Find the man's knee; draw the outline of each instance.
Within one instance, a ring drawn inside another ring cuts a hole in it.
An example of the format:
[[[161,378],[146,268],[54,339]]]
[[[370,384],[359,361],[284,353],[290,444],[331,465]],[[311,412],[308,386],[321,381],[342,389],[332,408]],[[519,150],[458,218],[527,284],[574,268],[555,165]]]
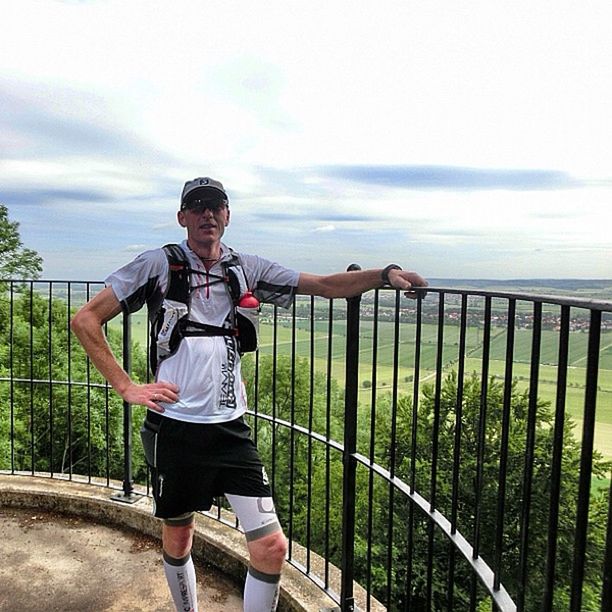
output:
[[[248,546],[251,563],[256,568],[262,571],[268,571],[272,572],[280,570],[287,554],[287,540],[281,529],[275,532],[255,540],[249,541]]]
[[[194,515],[193,513],[174,519],[168,519],[164,521],[162,532],[162,542],[164,551],[174,558],[183,558],[191,552],[193,538],[194,526]]]

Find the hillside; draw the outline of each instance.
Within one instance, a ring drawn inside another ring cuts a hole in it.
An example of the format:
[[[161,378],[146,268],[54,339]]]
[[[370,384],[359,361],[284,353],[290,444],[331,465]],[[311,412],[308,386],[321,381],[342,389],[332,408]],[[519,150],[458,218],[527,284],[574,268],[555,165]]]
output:
[[[469,289],[489,291],[518,291],[528,293],[534,293],[594,298],[612,301],[612,279],[507,279],[503,280],[495,279],[454,279],[434,278],[428,279],[431,286],[459,289]]]

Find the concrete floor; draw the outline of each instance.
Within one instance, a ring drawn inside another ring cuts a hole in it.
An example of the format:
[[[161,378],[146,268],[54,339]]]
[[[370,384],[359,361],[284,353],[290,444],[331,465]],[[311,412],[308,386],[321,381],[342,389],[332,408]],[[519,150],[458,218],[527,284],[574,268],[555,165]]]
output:
[[[161,557],[161,521],[152,517],[152,500],[145,495],[137,495],[128,503],[117,499],[121,483],[86,480],[76,475],[70,480],[41,473],[34,475],[23,473],[10,474],[0,472],[0,612],[54,611],[58,612],[87,611],[174,611],[166,583]],[[199,610],[203,612],[242,611],[242,591],[248,560],[244,534],[233,527],[234,515],[223,516],[223,521],[198,513],[193,548],[198,579]],[[283,569],[280,591],[279,612],[316,612],[336,609],[336,602],[288,562]],[[305,567],[308,559],[314,575],[322,576],[328,571],[332,591],[339,592],[340,572],[315,554],[292,542],[292,563]],[[355,597],[358,607],[365,610],[366,592],[355,583]],[[385,608],[370,597],[370,612],[384,612]],[[137,488],[136,493],[147,493]]]
[[[174,612],[164,575],[159,540],[130,529],[108,526],[83,518],[30,509],[0,508],[0,612],[55,611],[59,612],[118,611]],[[199,564],[197,568],[199,609],[213,612],[230,612],[242,610],[241,586],[212,568]]]

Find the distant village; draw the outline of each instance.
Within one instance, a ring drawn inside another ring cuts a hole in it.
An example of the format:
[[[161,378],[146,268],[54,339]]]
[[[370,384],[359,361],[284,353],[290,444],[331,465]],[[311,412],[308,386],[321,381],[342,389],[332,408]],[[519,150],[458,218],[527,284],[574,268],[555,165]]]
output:
[[[387,300],[379,302],[377,310],[373,301],[365,296],[361,303],[361,319],[391,322],[396,320],[396,307]],[[573,332],[588,332],[590,325],[590,310],[573,307],[570,310],[569,330]],[[533,307],[527,302],[521,302],[517,307],[515,314],[515,328],[520,329],[532,329],[534,322]],[[545,306],[542,313],[542,329],[560,332],[561,322],[560,307]],[[460,325],[462,313],[458,296],[451,296],[444,308],[444,324]],[[477,304],[468,305],[466,320],[468,327],[483,327],[485,323],[484,318],[484,308],[481,301]],[[423,301],[421,317],[424,323],[437,324],[439,314],[438,299],[431,302]],[[416,320],[417,309],[415,302],[404,300],[399,309],[400,322],[412,322]],[[494,306],[491,315],[491,325],[495,327],[506,327],[508,322],[507,305],[503,309]],[[299,299],[296,303],[296,315],[298,319],[310,320],[311,312],[310,304]],[[344,300],[338,300],[339,304],[333,311],[333,319],[346,319],[346,309]],[[612,331],[612,313],[603,313],[602,322],[602,332]],[[328,308],[314,309],[315,320],[327,320],[329,316]],[[279,321],[287,317],[291,319],[291,313],[278,310]],[[529,310],[524,309],[527,305]]]

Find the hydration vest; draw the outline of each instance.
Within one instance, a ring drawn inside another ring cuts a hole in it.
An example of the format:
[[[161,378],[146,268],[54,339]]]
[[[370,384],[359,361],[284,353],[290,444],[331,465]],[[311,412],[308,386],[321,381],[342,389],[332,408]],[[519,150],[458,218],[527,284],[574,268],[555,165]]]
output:
[[[238,256],[232,250],[230,258],[222,262],[223,276],[207,273],[207,279],[213,278],[206,286],[219,282],[225,283],[233,305],[232,326],[216,326],[197,322],[189,319],[192,289],[191,274],[202,275],[202,271],[192,269],[185,253],[178,244],[168,244],[163,247],[169,266],[169,273],[166,293],[161,305],[151,319],[150,334],[150,361],[151,371],[155,373],[160,362],[175,353],[184,337],[205,336],[227,336],[236,338],[239,354],[255,351],[258,346],[258,321],[259,303],[250,291],[244,271]]]

